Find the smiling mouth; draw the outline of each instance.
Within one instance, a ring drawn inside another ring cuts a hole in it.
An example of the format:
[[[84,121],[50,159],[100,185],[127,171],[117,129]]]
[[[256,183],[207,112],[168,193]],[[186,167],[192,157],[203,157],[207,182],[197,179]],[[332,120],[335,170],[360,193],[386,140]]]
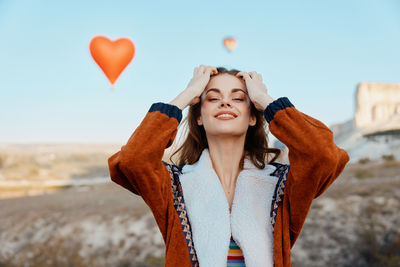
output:
[[[222,120],[228,120],[233,119],[236,117],[230,114],[221,114],[223,115],[219,115],[214,118],[216,118]]]

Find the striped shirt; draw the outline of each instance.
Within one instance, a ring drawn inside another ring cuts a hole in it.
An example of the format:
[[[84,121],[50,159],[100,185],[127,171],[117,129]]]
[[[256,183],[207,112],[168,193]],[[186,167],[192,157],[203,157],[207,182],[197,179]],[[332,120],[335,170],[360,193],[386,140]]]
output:
[[[229,248],[228,253],[227,263],[227,267],[245,267],[244,257],[240,248],[233,239],[233,237],[231,236]]]

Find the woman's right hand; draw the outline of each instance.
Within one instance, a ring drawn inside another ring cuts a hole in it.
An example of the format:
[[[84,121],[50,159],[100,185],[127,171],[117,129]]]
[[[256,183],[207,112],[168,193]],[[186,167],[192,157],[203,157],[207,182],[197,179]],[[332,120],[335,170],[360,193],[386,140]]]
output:
[[[210,79],[210,76],[218,73],[217,69],[215,67],[211,66],[200,65],[200,66],[195,68],[193,72],[193,76],[186,88],[185,91],[188,91],[193,97],[190,102],[189,104],[190,106],[196,104],[200,102],[200,97],[208,83]]]

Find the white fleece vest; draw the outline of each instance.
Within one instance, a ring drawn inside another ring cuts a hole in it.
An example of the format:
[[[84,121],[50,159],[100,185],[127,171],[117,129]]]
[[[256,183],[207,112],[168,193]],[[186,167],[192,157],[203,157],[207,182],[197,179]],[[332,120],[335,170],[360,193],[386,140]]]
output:
[[[225,193],[218,177],[213,168],[208,149],[204,149],[199,160],[194,165],[184,165],[180,177],[186,208],[192,231],[193,241],[200,267],[226,267],[231,234],[243,252],[246,267],[256,267],[273,266],[274,257],[273,250],[273,236],[270,218],[270,211],[273,193],[279,177],[269,175],[277,168],[272,165],[266,165],[263,170],[257,169],[249,159],[245,158],[244,169],[238,174],[231,214],[229,210],[229,205]]]

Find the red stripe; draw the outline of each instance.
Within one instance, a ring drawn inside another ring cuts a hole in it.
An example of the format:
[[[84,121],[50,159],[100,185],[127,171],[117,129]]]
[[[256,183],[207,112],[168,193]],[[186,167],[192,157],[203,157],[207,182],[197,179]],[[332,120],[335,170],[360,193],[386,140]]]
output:
[[[228,260],[242,260],[245,258],[242,256],[229,256],[228,254]]]

